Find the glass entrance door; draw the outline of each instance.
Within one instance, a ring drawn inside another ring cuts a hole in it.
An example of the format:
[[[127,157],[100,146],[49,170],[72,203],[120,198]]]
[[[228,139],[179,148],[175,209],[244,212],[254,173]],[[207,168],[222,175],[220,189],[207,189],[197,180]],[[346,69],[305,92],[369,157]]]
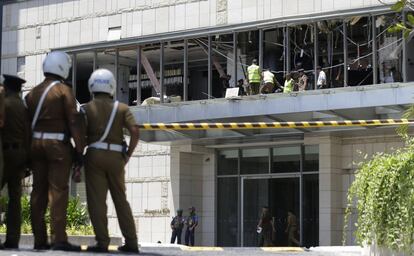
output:
[[[269,201],[269,179],[244,179],[243,208],[242,223],[243,227],[242,238],[242,246],[249,247],[253,247],[258,245],[258,235],[256,231],[262,207],[268,205]]]
[[[261,217],[262,209],[265,206],[269,208],[276,232],[272,233],[271,240],[272,246],[299,246],[300,236],[300,232],[302,232],[303,238],[302,245],[317,245],[318,237],[318,208],[319,208],[317,196],[318,186],[317,177],[310,177],[314,175],[304,175],[303,181],[304,195],[302,200],[300,196],[300,176],[296,175],[292,175],[284,177],[248,178],[246,177],[242,178],[242,198],[241,245],[247,247],[254,247],[259,245],[259,235],[257,232],[257,226]],[[291,225],[288,229],[288,212],[291,217]],[[303,208],[303,217],[300,213],[301,204]],[[299,226],[303,224],[303,229]],[[300,220],[301,216],[304,222]]]

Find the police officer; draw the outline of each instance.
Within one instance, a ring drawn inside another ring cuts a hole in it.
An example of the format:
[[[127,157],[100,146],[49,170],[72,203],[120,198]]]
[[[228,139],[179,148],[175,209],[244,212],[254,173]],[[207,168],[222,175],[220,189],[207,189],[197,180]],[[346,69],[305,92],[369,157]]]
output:
[[[138,244],[135,225],[131,209],[126,197],[125,190],[125,172],[124,168],[138,143],[139,135],[138,127],[134,118],[127,105],[113,101],[112,96],[116,87],[116,83],[113,74],[109,71],[105,69],[99,69],[94,71],[89,80],[89,91],[94,94],[94,99],[84,106],[87,122],[87,137],[88,149],[85,161],[85,177],[88,207],[89,213],[96,237],[97,245],[88,248],[88,251],[97,252],[107,252],[110,240],[108,232],[106,196],[107,197],[108,189],[114,203],[120,228],[125,240],[125,245],[118,247],[118,251],[138,253]],[[123,131],[124,127],[128,130],[131,137],[128,150],[123,142]]]
[[[4,89],[1,85],[0,88],[0,184],[2,183],[3,173],[3,164],[4,166],[3,159],[2,140],[1,127],[2,129],[4,125],[5,107],[5,94]]]
[[[3,126],[4,126],[4,120],[5,98],[5,94],[4,89],[1,85],[0,87],[0,184],[2,183],[3,175],[3,168],[4,162],[2,144],[2,134],[1,134]],[[2,245],[0,242],[0,249],[4,249],[3,243]]]
[[[172,220],[170,224],[172,230],[171,243],[172,244],[176,243],[175,242],[175,240],[177,240],[177,244],[181,244],[182,232],[184,226],[185,220],[185,218],[181,215],[183,214],[183,210],[182,209],[178,209],[177,212],[177,216],[175,216]]]
[[[26,97],[26,102],[32,123],[33,136],[31,150],[31,156],[33,172],[33,189],[31,195],[31,218],[34,237],[34,248],[40,250],[49,249],[45,219],[46,208],[50,202],[51,230],[51,241],[53,250],[80,251],[80,247],[68,243],[66,231],[66,217],[68,201],[68,188],[72,159],[72,148],[70,142],[70,135],[76,144],[76,163],[81,162],[83,149],[81,129],[79,123],[79,115],[71,88],[64,84],[63,80],[68,77],[71,66],[71,60],[67,53],[56,51],[48,54],[43,63],[43,71],[46,79],[34,88]]]
[[[4,86],[6,94],[5,103],[5,122],[3,130],[3,144],[4,166],[4,176],[2,184],[2,188],[7,184],[9,200],[8,203],[6,222],[7,229],[6,240],[4,244],[4,248],[17,249],[20,237],[21,215],[21,203],[22,185],[21,181],[24,176],[30,148],[30,127],[28,115],[26,108],[19,94],[22,86],[26,81],[18,77],[9,75],[3,75],[4,79]]]
[[[257,59],[253,59],[252,64],[248,67],[247,71],[248,75],[247,79],[252,91],[253,96],[254,95],[259,94],[260,82],[261,84],[262,77],[262,73],[259,66],[258,65]]]
[[[185,245],[190,246],[194,246],[195,242],[195,229],[198,225],[198,216],[197,216],[195,211],[196,211],[195,207],[190,207],[189,209],[189,213],[190,213],[186,220],[185,224],[187,226],[185,234]]]

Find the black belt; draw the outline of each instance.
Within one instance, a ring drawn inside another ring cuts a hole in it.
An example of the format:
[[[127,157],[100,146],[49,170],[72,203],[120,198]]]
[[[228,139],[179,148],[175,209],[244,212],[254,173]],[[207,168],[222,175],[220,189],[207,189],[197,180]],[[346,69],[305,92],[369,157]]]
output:
[[[19,143],[3,143],[3,150],[10,150],[17,149],[21,148],[21,144]]]

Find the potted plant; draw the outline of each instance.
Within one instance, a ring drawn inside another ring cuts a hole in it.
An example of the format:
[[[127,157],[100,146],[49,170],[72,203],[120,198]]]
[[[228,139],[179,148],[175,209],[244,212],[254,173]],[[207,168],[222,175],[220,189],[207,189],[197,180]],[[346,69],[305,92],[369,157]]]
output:
[[[365,246],[365,255],[413,255],[414,235],[414,139],[410,138],[406,138],[406,146],[391,153],[377,153],[370,160],[360,164],[353,183],[350,188],[348,194],[348,205],[346,211],[345,224],[347,222],[355,206],[357,211],[356,233],[356,240],[360,245]]]

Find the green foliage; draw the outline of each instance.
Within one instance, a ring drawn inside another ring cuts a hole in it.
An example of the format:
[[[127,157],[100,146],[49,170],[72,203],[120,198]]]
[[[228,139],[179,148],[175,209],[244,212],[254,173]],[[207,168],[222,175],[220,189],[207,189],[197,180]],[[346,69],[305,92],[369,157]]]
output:
[[[67,231],[69,235],[93,235],[93,229],[89,222],[89,218],[86,206],[81,203],[79,197],[74,197],[69,199],[67,211]],[[21,232],[24,234],[28,234],[32,233],[30,213],[30,196],[24,196],[21,198],[22,214],[22,219]],[[50,228],[50,210],[48,209],[46,213],[45,219],[49,230]],[[6,233],[6,228],[5,224],[0,225],[0,233]],[[3,200],[5,206],[7,203],[7,198],[0,198],[0,208]]]
[[[412,0],[398,0],[391,8],[393,11],[398,13],[395,20],[394,24],[388,28],[388,32],[391,33],[403,33],[404,37],[406,38],[410,38],[413,36],[414,30],[413,32],[414,26],[414,15],[410,12],[414,11],[414,4]],[[406,17],[406,19],[407,20],[403,21],[400,14],[404,11],[408,11]]]
[[[6,210],[7,202],[8,199],[5,197],[0,197],[0,211],[2,211],[2,212]]]
[[[68,227],[67,226],[66,231],[68,235],[73,235],[77,236],[82,235],[94,235],[94,231],[92,226],[90,225],[82,225],[84,226],[74,227]],[[24,234],[32,234],[32,230],[31,225],[26,223],[22,223],[21,229],[21,233]],[[7,229],[5,224],[1,224],[3,225],[0,225],[0,233],[6,233]]]
[[[400,0],[396,2],[391,8],[393,11],[397,12],[401,12],[403,10],[407,3],[407,0]]]
[[[31,225],[30,212],[30,200],[29,196],[23,196],[21,197],[22,215],[22,228],[24,224],[27,224],[29,226]]]
[[[67,211],[67,222],[69,227],[77,227],[87,225],[89,221],[88,218],[88,213],[86,207],[80,203],[80,201],[79,197],[74,197],[76,198],[71,198],[71,200],[69,200]]]
[[[378,246],[391,249],[402,252],[411,252],[414,239],[414,139],[407,139],[406,146],[401,149],[389,154],[381,153],[374,155],[372,159],[361,164],[356,174],[356,178],[348,193],[348,205],[346,211],[345,223],[347,223],[355,203],[358,215],[356,237],[357,241],[360,245],[376,243]]]

